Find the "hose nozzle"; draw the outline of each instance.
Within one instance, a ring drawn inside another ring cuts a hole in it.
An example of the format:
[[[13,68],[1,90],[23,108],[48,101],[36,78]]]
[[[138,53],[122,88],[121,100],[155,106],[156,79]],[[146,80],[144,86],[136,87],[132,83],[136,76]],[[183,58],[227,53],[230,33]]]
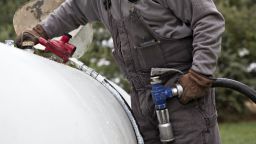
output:
[[[169,119],[169,113],[168,109],[165,109],[161,110],[156,110],[156,112],[159,124],[158,125],[160,134],[160,138],[161,142],[170,142],[174,140],[175,139],[173,133],[172,126]]]

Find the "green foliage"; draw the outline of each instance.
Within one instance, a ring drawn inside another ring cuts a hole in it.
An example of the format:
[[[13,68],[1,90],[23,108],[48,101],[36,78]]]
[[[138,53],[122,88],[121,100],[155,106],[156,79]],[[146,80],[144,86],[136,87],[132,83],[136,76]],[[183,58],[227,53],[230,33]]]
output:
[[[14,29],[12,23],[13,16],[18,7],[28,1],[30,0],[1,0],[0,3],[1,8],[0,11],[0,41],[3,41],[7,39],[14,39],[16,35],[14,31]]]
[[[225,18],[226,22],[226,31],[223,37],[222,49],[222,53],[218,64],[218,68],[217,72],[216,77],[224,77],[237,80],[242,82],[251,86],[255,86],[256,82],[254,78],[254,73],[248,72],[248,68],[251,63],[255,62],[256,53],[254,49],[256,48],[256,14],[255,12],[256,8],[256,1],[246,0],[235,0],[237,1],[229,0],[228,0],[218,2],[218,7]],[[216,101],[217,101],[217,107],[219,111],[219,115],[220,119],[225,120],[237,120],[246,113],[244,102],[246,98],[240,94],[236,92],[225,89],[218,89]],[[246,52],[242,55],[241,52]]]
[[[222,142],[224,144],[255,144],[256,122],[243,122],[241,123],[224,123],[220,125],[220,130]]]

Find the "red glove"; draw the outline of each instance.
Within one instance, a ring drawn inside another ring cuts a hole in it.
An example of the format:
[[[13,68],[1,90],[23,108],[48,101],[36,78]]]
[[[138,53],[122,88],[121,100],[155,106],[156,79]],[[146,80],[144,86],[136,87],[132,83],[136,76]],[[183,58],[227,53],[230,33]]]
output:
[[[205,76],[194,71],[195,70],[190,69],[188,73],[184,75],[179,79],[179,83],[180,83],[184,90],[183,93],[180,98],[180,101],[182,104],[186,104],[190,101],[194,99],[196,99],[207,95],[208,89],[212,86],[213,80],[212,80]]]
[[[15,43],[18,48],[24,48],[29,46],[33,46],[37,44],[38,44],[38,38],[40,37],[44,37],[42,38],[48,39],[48,38],[47,34],[43,28],[39,23],[38,25],[37,25],[33,28],[31,29],[33,30],[26,30],[17,36]]]

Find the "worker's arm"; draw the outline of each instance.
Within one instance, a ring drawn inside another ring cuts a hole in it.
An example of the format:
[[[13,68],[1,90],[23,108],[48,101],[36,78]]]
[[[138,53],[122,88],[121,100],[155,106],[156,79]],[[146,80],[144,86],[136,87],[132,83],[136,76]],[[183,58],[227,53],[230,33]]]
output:
[[[192,66],[188,73],[182,76],[179,80],[179,82],[182,86],[184,90],[183,95],[179,98],[181,103],[185,104],[192,100],[192,99],[196,99],[207,95],[212,84],[212,80],[208,76],[212,76],[216,69],[217,62],[221,49],[221,37],[224,30],[224,26],[225,24],[223,16],[219,13],[215,5],[212,0],[162,0],[165,6],[167,6],[176,16],[182,22],[191,27],[193,34],[193,49],[192,53],[193,59]]]
[[[190,26],[193,32],[193,58],[192,69],[196,72],[206,75],[212,75],[216,69],[216,67],[218,56],[221,50],[221,37],[224,30],[224,26],[225,24],[223,16],[220,14],[212,0],[163,0],[164,3],[177,17],[179,19],[185,23]]]
[[[41,23],[41,24],[43,28],[46,32],[49,38],[53,38],[53,37],[62,35],[63,33],[68,32],[77,28],[81,25],[85,25],[88,22],[95,21],[99,20],[98,7],[99,1],[97,0],[67,0],[58,8],[45,20]]]
[[[81,25],[85,25],[87,22],[100,20],[99,19],[100,8],[100,1],[98,0],[66,0],[65,2],[52,13],[51,13],[49,17],[39,24],[38,24],[32,29],[25,30],[20,34],[17,37],[15,42],[17,47],[22,48],[26,48],[28,45],[31,46],[38,44],[38,38],[41,37],[47,39],[62,35],[65,33],[69,32],[77,28]]]

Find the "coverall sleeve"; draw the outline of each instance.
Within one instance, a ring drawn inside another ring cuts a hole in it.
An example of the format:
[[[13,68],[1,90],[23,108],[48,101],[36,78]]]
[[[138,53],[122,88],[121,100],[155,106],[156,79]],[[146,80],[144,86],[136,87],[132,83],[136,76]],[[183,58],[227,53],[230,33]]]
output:
[[[41,24],[48,35],[51,38],[62,35],[63,34],[67,32],[69,32],[77,28],[81,25],[85,25],[87,22],[99,20],[99,16],[97,10],[97,6],[98,0],[66,0],[63,4],[54,11],[48,18],[44,20]]]
[[[200,73],[211,76],[215,72],[217,63],[218,57],[221,51],[221,38],[225,28],[225,23],[223,17],[217,9],[213,1],[211,0],[164,0],[166,4],[170,9],[177,17],[179,19],[183,22],[190,26],[193,32],[193,49],[192,53],[193,57],[192,69]]]

